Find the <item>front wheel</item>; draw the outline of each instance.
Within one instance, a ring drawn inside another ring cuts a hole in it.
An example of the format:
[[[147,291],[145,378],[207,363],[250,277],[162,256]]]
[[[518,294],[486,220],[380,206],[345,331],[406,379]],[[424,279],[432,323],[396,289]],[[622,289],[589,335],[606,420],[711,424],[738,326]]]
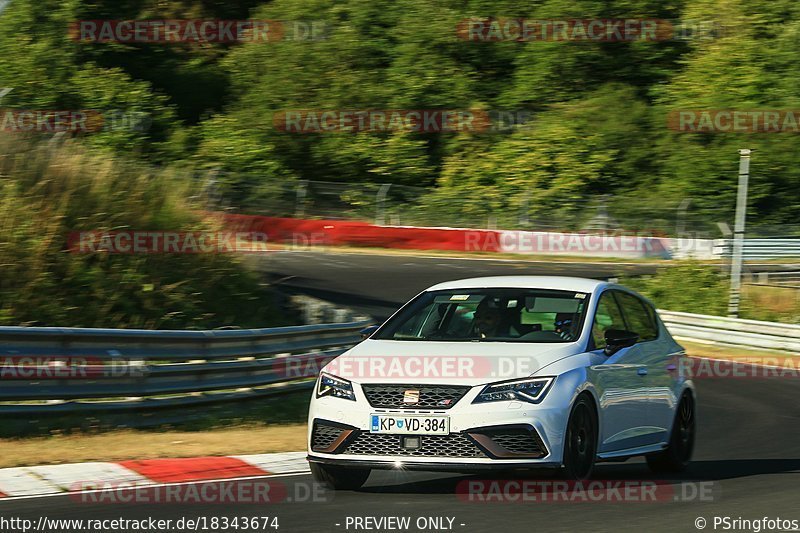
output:
[[[597,448],[598,425],[596,412],[592,403],[586,395],[580,395],[572,409],[567,426],[563,465],[564,469],[564,477],[571,480],[583,480],[590,477],[595,463]]]
[[[683,471],[689,463],[693,451],[695,435],[695,409],[694,400],[691,393],[687,391],[683,395],[678,407],[668,447],[660,452],[646,457],[647,463],[651,470],[656,473],[675,473]]]
[[[363,486],[370,474],[370,469],[341,467],[316,463],[310,463],[310,470],[315,481],[324,485],[329,489],[338,490],[355,490]]]

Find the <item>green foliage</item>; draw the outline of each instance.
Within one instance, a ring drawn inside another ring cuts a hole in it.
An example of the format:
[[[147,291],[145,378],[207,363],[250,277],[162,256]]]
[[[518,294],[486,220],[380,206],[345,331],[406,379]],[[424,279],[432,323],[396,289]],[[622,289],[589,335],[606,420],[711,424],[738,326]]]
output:
[[[736,184],[736,149],[747,146],[758,150],[753,160],[750,226],[795,224],[800,203],[800,168],[793,163],[800,144],[798,135],[688,134],[667,129],[668,112],[679,109],[797,109],[800,99],[797,62],[800,6],[790,0],[679,0],[667,3],[649,0],[545,0],[528,5],[499,0],[424,2],[420,0],[240,0],[233,2],[190,0],[96,0],[14,0],[0,18],[0,83],[13,89],[3,104],[18,108],[123,109],[147,114],[153,122],[147,131],[110,131],[84,136],[86,144],[158,161],[223,170],[222,192],[233,206],[255,209],[277,188],[298,180],[388,183],[434,188],[423,208],[438,209],[432,216],[457,217],[464,212],[526,213],[531,219],[576,220],[579,207],[570,203],[609,194],[644,198],[636,207],[624,201],[614,207],[618,219],[632,218],[630,208],[647,209],[692,199],[691,208],[710,228],[731,218]],[[81,19],[247,18],[322,22],[325,39],[243,43],[234,45],[83,43],[68,38],[68,22]],[[274,128],[274,114],[296,109],[434,109],[528,110],[532,121],[504,132],[447,134],[290,134]],[[652,18],[720,25],[718,35],[653,42],[466,42],[455,37],[459,21],[486,16],[541,18]],[[487,205],[444,206],[444,199],[477,196],[489,199]]]
[[[9,242],[15,243],[15,288],[27,287],[37,314],[5,304],[2,321],[50,321],[67,320],[71,309],[81,309],[88,323],[100,323],[111,314],[130,324],[168,324],[179,299],[189,302],[196,296],[170,269],[217,272],[216,286],[224,285],[230,262],[208,268],[163,258],[148,259],[129,273],[121,258],[56,260],[51,241],[63,228],[186,223],[187,209],[158,198],[176,198],[175,181],[166,186],[135,172],[100,163],[122,157],[165,167],[212,171],[227,206],[285,216],[293,214],[293,186],[303,179],[364,184],[388,183],[428,188],[402,215],[403,222],[476,226],[491,218],[498,225],[578,229],[593,213],[586,207],[609,195],[611,216],[633,230],[675,231],[674,208],[689,198],[692,221],[685,230],[716,232],[716,222],[731,222],[736,188],[737,148],[754,148],[747,227],[787,234],[800,220],[800,167],[796,163],[800,136],[789,134],[686,134],[667,129],[668,113],[682,109],[799,109],[800,4],[793,0],[544,0],[526,4],[504,0],[92,0],[12,0],[0,17],[0,86],[14,89],[2,99],[3,108],[124,110],[149,116],[150,128],[109,130],[81,135],[80,163],[101,174],[109,195],[133,189],[116,182],[136,176],[138,204],[112,211],[86,182],[79,187],[85,220],[71,210],[73,190],[64,199],[51,189],[62,168],[38,156],[21,167],[19,150],[4,159],[13,173],[3,174],[1,200],[7,208]],[[69,23],[80,19],[249,18],[323,22],[325,39],[229,44],[83,43],[69,38]],[[460,20],[488,16],[539,18],[650,18],[719,24],[720,34],[653,42],[465,42],[455,36]],[[461,109],[528,111],[532,119],[505,131],[422,134],[415,133],[297,134],[282,132],[274,126],[275,113],[300,110]],[[49,291],[64,295],[65,275],[100,288],[94,297],[85,293],[49,299],[41,295]],[[158,265],[165,289],[148,295],[132,289],[154,276]],[[115,300],[105,292],[115,285],[131,288],[127,297]],[[179,311],[195,317],[220,297]],[[110,297],[110,309],[90,305],[101,293]],[[48,221],[22,215],[30,210],[48,214]]]
[[[132,162],[97,157],[76,146],[54,147],[5,138],[0,149],[0,287],[0,325],[53,325],[83,327],[207,328],[231,325],[254,327],[286,323],[275,314],[269,291],[233,257],[222,254],[172,255],[79,254],[68,251],[68,235],[73,231],[148,230],[182,231],[219,229],[213,220],[204,219],[187,200],[192,194],[191,184],[183,177],[167,171],[153,171]]]
[[[715,315],[724,315],[727,308],[728,285],[718,266],[708,265],[693,261],[687,261],[673,266],[662,267],[656,275],[625,279],[620,282],[651,299],[657,308],[673,311]]]
[[[468,212],[475,216],[496,213],[499,221],[529,210],[530,218],[578,222],[574,201],[610,194],[644,198],[637,206],[622,201],[613,214],[622,220],[632,217],[646,209],[678,205],[683,198],[692,198],[692,210],[707,221],[705,230],[731,218],[736,184],[737,149],[747,145],[759,149],[753,164],[751,225],[796,223],[800,192],[793,157],[799,147],[796,135],[701,135],[670,132],[666,116],[673,109],[797,108],[796,71],[798,8],[791,3],[700,0],[672,3],[640,1],[548,1],[522,9],[506,2],[437,2],[435,6],[414,0],[392,2],[276,0],[256,10],[256,15],[271,18],[310,18],[328,21],[329,39],[317,42],[251,43],[234,48],[222,63],[230,78],[232,99],[222,114],[199,126],[203,132],[198,158],[232,171],[269,161],[280,167],[264,171],[265,179],[306,179],[436,186],[422,207],[453,221]],[[634,43],[501,42],[497,43],[465,42],[455,39],[455,25],[466,17],[487,15],[541,17],[645,17],[718,23],[725,28],[721,37]],[[438,108],[521,109],[533,112],[532,122],[506,132],[478,134],[287,134],[270,127],[274,113],[294,109]]]
[[[727,315],[730,277],[719,265],[701,263],[694,261],[684,261],[679,263],[663,267],[654,275],[624,279],[621,282],[651,299],[658,308],[673,311],[723,316]],[[800,297],[796,288],[745,284],[742,288],[740,306],[740,318],[775,322],[800,323]]]

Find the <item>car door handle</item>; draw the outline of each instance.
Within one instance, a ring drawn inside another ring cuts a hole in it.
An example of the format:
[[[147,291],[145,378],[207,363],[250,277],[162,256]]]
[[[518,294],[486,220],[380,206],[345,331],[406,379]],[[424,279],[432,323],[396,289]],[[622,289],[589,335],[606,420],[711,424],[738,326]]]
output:
[[[637,373],[638,375],[643,376],[647,375],[648,373],[648,372],[647,368],[641,367],[642,368],[638,368]]]
[[[677,370],[677,366],[674,364],[669,364],[666,368],[668,372],[673,372]]]

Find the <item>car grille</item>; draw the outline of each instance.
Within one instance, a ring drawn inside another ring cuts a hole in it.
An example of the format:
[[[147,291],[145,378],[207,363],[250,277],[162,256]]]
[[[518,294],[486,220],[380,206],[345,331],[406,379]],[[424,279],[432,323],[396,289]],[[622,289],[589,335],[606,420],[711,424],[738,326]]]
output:
[[[490,438],[498,445],[510,452],[519,454],[542,455],[546,454],[542,443],[535,434],[521,429],[509,430],[494,432],[489,434]]]
[[[400,408],[413,409],[417,408],[434,409],[449,409],[454,405],[466,394],[470,387],[466,386],[420,385],[361,385],[368,400],[373,407],[382,408]],[[419,402],[411,404],[403,401],[405,392],[410,390],[419,391]]]
[[[536,430],[529,426],[493,427],[469,430],[470,435],[482,448],[487,450],[492,456],[502,459],[511,458],[541,458],[549,454],[547,449]]]
[[[314,426],[311,442],[312,442],[312,450],[318,451],[327,450],[342,433],[343,429],[317,422]]]
[[[409,450],[402,447],[400,435],[362,433],[342,452],[347,454],[368,455],[403,456],[426,457],[461,458],[483,458],[488,457],[467,437],[461,433],[454,433],[447,435],[421,435],[421,448],[414,450]]]

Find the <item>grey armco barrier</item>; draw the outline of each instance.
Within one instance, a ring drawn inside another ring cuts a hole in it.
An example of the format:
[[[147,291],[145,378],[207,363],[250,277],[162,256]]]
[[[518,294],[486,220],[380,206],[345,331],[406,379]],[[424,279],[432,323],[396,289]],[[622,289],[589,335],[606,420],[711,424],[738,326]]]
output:
[[[792,353],[800,353],[800,325],[788,324],[714,316],[659,310],[659,315],[672,335],[678,339],[713,344],[751,349],[786,351]]]
[[[360,330],[369,325],[369,321],[245,330],[167,331],[104,329],[0,327],[0,415],[78,414],[95,411],[107,412],[185,406],[282,394],[310,387],[319,370],[326,362],[360,341]],[[745,348],[776,350],[800,354],[800,325],[783,324],[659,310],[659,314],[669,330],[677,339]]]
[[[360,341],[360,332],[369,321],[272,328],[199,331],[179,331],[22,327],[0,327],[0,415],[10,415],[123,411],[198,404],[280,394],[311,386],[311,380],[324,363]]]

